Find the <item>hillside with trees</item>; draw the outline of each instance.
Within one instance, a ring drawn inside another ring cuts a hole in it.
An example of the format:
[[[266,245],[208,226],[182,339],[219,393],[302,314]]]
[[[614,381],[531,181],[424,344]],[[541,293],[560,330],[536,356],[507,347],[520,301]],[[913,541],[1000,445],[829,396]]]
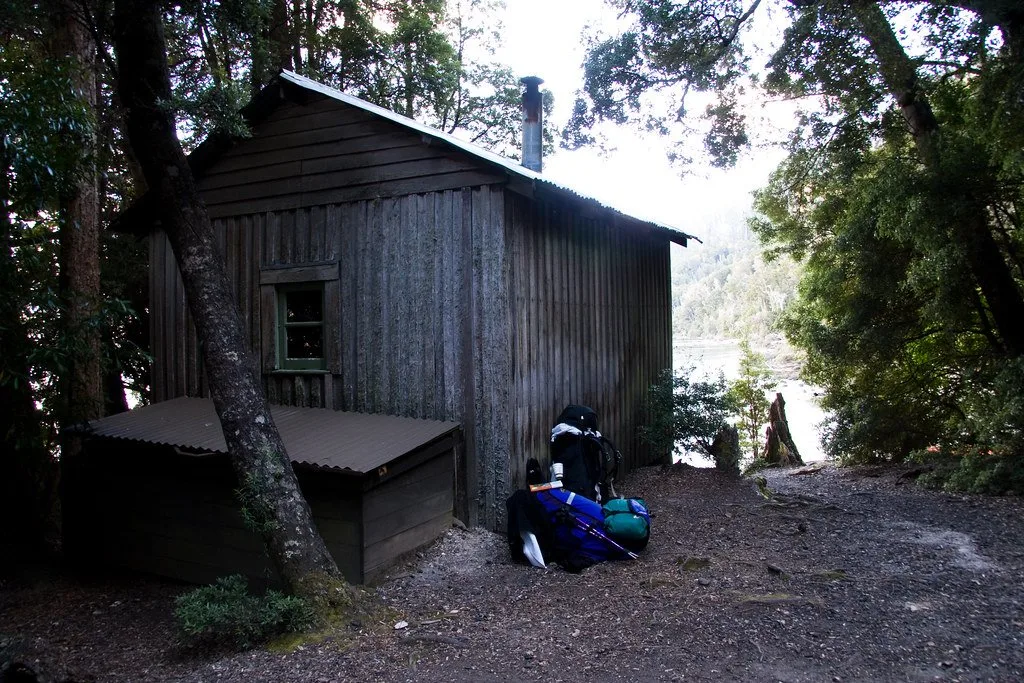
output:
[[[778,323],[783,312],[795,299],[799,268],[788,256],[766,261],[759,241],[746,225],[746,218],[738,212],[721,223],[707,226],[707,233],[701,233],[703,243],[692,242],[686,249],[674,252],[672,266],[673,306],[673,329],[676,339],[749,339],[759,345],[780,334]]]

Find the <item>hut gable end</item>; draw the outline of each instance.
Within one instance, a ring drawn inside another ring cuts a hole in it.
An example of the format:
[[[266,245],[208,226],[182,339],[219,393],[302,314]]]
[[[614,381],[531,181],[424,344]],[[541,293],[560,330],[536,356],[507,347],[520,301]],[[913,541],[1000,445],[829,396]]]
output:
[[[202,175],[198,186],[213,218],[298,209],[329,204],[381,198],[505,182],[505,175],[468,156],[449,149],[402,126],[328,97],[316,96],[303,103],[285,100],[253,128],[251,137],[242,141],[220,156]]]

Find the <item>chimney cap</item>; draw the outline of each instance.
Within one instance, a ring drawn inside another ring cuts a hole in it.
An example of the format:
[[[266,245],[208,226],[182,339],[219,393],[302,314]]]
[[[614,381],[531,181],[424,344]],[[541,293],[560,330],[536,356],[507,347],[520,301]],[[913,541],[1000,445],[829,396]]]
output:
[[[527,87],[527,89],[536,89],[541,84],[545,82],[542,78],[535,76],[525,76],[520,79],[520,83]]]

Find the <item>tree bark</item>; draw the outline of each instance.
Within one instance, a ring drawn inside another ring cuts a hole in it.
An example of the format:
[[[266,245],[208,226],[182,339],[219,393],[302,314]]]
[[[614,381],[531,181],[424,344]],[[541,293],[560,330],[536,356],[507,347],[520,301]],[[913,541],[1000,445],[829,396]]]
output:
[[[778,393],[769,410],[769,424],[767,428],[767,436],[763,459],[767,463],[783,466],[791,466],[804,464],[790,432],[785,411],[785,403],[782,393]]]
[[[65,316],[64,327],[71,341],[70,364],[64,387],[66,405],[64,419],[65,423],[78,424],[103,415],[103,391],[101,361],[101,335],[98,317],[100,300],[99,210],[98,175],[96,171],[96,133],[91,131],[79,153],[85,164],[73,187],[60,198],[60,284]],[[86,0],[59,0],[51,51],[57,59],[68,59],[73,64],[72,79],[76,96],[92,111],[97,110],[96,67],[97,49],[88,21]],[[65,449],[77,451],[80,445],[74,438],[65,441]]]
[[[118,86],[125,112],[125,129],[158,206],[162,222],[178,262],[188,301],[203,349],[211,395],[223,429],[233,467],[239,481],[244,513],[262,534],[270,556],[286,586],[293,593],[322,602],[336,602],[345,598],[340,572],[313,523],[311,512],[299,489],[292,466],[268,408],[254,359],[247,347],[240,316],[231,294],[222,260],[216,250],[212,226],[175,132],[175,121],[168,108],[171,93],[160,7],[156,0],[116,0],[114,40],[119,71]]]
[[[1014,356],[1024,355],[1024,299],[989,225],[984,202],[966,188],[961,200],[968,207],[968,214],[961,220],[953,220],[954,227],[950,238],[963,244],[967,263],[990,311],[994,325],[1007,352]],[[926,97],[919,87],[916,67],[902,46],[878,3],[861,0],[853,5],[853,11],[860,24],[862,34],[869,43],[878,61],[880,74],[887,88],[896,101],[911,132],[921,161],[930,172],[937,175],[942,173],[940,128]]]

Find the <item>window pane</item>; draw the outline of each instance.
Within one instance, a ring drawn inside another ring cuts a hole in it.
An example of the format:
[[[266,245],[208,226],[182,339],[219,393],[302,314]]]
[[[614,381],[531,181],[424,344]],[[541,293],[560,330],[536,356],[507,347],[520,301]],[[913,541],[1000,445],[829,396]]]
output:
[[[319,290],[292,291],[286,294],[286,322],[314,322],[322,320],[322,294]]]
[[[323,329],[319,326],[305,327],[287,328],[286,333],[286,357],[294,359],[310,359],[323,357],[323,346],[322,341]]]

